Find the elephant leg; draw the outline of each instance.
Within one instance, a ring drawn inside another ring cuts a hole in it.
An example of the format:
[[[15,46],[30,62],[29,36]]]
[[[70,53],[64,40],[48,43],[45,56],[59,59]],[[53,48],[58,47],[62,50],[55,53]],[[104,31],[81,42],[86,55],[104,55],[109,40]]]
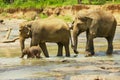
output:
[[[66,54],[66,57],[70,57],[70,52],[69,47],[69,43],[65,43],[64,45]]]
[[[58,51],[57,56],[63,56],[63,44],[61,43],[57,43],[58,47]]]
[[[22,53],[21,57],[19,58],[23,58],[25,54]]]
[[[86,45],[86,51],[89,51],[88,40],[88,30],[86,33],[86,40],[87,38]]]
[[[33,37],[30,44],[30,48],[32,46],[37,46],[39,43],[39,41],[37,37],[38,36],[34,37]]]
[[[28,53],[27,56],[27,58],[31,58],[31,54]]]
[[[106,53],[107,55],[111,55],[113,52],[113,43],[112,45],[113,41],[113,37],[106,37],[108,44],[108,48]]]
[[[45,56],[45,57],[49,57],[48,51],[45,43],[39,43],[39,45],[41,48]]]
[[[20,58],[22,58],[27,54],[22,51],[22,54]]]
[[[93,37],[91,36],[87,33],[86,36],[87,36],[86,49],[86,54],[85,52],[86,55],[84,56],[88,57],[91,56],[95,54],[94,52],[94,48]]]

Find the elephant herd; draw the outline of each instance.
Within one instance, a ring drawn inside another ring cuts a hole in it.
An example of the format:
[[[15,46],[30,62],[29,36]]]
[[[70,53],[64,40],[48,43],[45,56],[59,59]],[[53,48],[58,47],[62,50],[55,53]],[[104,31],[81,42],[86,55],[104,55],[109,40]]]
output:
[[[30,55],[27,57],[34,57],[32,56],[41,57],[37,55],[40,55],[41,49],[45,56],[45,57],[49,57],[49,54],[46,46],[46,42],[52,42],[57,43],[58,47],[57,57],[58,56],[63,56],[63,46],[65,49],[66,57],[70,57],[70,53],[69,44],[71,40],[71,44],[73,51],[74,49],[74,53],[78,54],[77,47],[78,41],[78,37],[80,33],[85,32],[86,32],[86,39],[87,37],[86,47],[85,56],[92,56],[95,54],[94,49],[93,39],[97,37],[102,37],[106,38],[106,39],[108,43],[108,48],[106,52],[107,55],[111,55],[113,51],[113,39],[114,37],[117,24],[116,20],[112,14],[108,12],[100,10],[96,10],[92,11],[88,11],[87,13],[83,13],[79,12],[78,13],[75,18],[73,22],[72,23],[72,28],[68,27],[70,26],[64,21],[60,19],[54,17],[54,18],[52,17],[44,19],[36,20],[32,21],[28,21],[21,23],[19,28],[20,34],[19,34],[21,50],[22,54],[24,54],[26,53]],[[29,51],[28,52],[24,50],[25,46],[24,43],[26,38],[31,38],[30,47],[29,49],[25,49]],[[42,49],[33,48],[35,46],[39,47]],[[73,33],[71,35],[71,29],[73,30]],[[36,52],[38,52],[38,53],[36,56]],[[31,47],[32,49],[30,49]],[[22,56],[23,58],[23,55]]]

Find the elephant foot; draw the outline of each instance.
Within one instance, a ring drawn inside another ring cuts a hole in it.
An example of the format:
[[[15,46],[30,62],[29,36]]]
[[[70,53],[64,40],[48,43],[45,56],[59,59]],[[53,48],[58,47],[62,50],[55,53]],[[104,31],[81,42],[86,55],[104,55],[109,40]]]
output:
[[[70,54],[67,54],[66,57],[70,57]]]
[[[57,55],[57,57],[62,57],[62,55]]]
[[[19,57],[21,58],[25,57],[23,56],[23,55]]]
[[[76,54],[78,54],[80,53],[76,50],[74,50],[75,55]]]
[[[40,56],[36,56],[37,59],[43,58]]]
[[[49,58],[49,55],[45,55],[45,57]]]
[[[49,56],[44,56],[47,58],[49,58]]]
[[[85,57],[90,57],[94,55],[95,54],[87,51],[85,53]]]
[[[63,55],[59,53],[57,55],[58,57],[62,57]]]
[[[107,50],[106,55],[111,56],[113,52],[114,51],[108,51]]]

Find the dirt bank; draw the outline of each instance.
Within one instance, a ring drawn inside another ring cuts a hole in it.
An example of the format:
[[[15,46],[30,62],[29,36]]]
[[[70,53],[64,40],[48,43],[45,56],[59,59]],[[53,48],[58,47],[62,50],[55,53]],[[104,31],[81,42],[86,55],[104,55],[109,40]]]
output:
[[[119,4],[115,5],[111,4],[109,5],[105,4],[107,5],[76,5],[70,6],[54,7],[49,7],[37,9],[33,8],[27,9],[28,8],[24,9],[20,9],[20,8],[15,9],[11,9],[3,10],[5,9],[0,9],[0,14],[1,12],[0,17],[3,18],[15,18],[19,19],[23,18],[29,20],[33,20],[37,17],[38,18],[40,18],[39,14],[41,14],[41,13],[48,16],[54,15],[58,15],[59,17],[59,15],[66,16],[68,15],[73,17],[74,19],[74,15],[80,10],[82,11],[92,9],[100,9],[104,10],[109,11],[116,17],[118,23],[120,23],[120,6]]]

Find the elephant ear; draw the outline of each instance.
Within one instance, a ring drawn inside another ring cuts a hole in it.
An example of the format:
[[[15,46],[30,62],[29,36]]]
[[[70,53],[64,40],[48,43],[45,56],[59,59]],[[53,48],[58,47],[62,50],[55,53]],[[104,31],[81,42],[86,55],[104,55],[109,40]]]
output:
[[[78,18],[79,19],[83,22],[86,22],[94,20],[93,19],[87,16],[82,17]]]
[[[90,17],[86,17],[87,21],[87,26],[89,27],[90,33],[90,34],[95,35],[97,33],[98,25],[98,20]]]

